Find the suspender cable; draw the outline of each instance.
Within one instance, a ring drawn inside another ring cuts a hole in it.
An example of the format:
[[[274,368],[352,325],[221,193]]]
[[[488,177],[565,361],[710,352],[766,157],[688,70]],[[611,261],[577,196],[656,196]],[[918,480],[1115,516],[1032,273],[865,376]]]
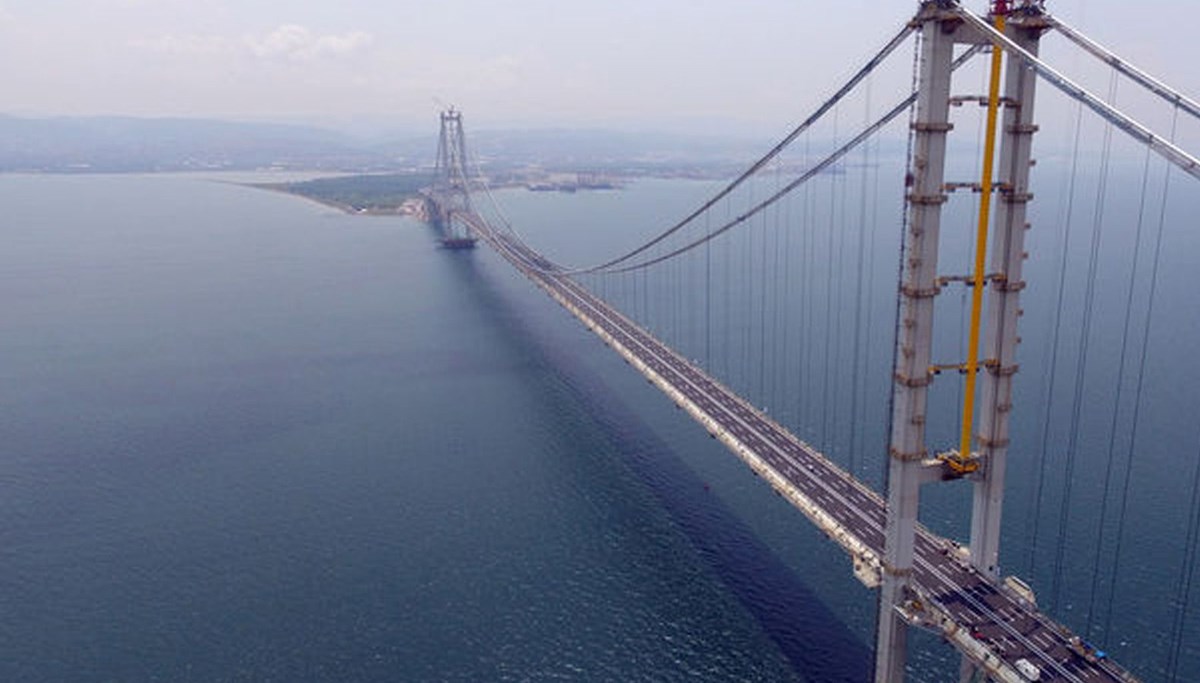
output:
[[[791,405],[787,399],[787,380],[791,375],[791,361],[793,357],[789,343],[790,339],[792,291],[791,285],[792,237],[793,228],[791,211],[793,199],[784,203],[783,227],[784,231],[783,260],[783,305],[779,307],[782,318],[782,327],[781,342],[783,359],[780,386],[780,390],[783,395],[779,409],[784,417],[792,414]],[[794,425],[793,431],[798,432]]]
[[[1118,425],[1124,386],[1124,377],[1128,353],[1128,345],[1131,329],[1133,303],[1137,280],[1148,189],[1151,155],[1147,148],[1145,154],[1133,250],[1131,260],[1132,264],[1126,296],[1119,360],[1115,376],[1117,380],[1112,413],[1107,441],[1108,447],[1102,491],[1102,500],[1097,530],[1097,539],[1106,539],[1105,529],[1109,513],[1109,495],[1114,467]],[[1096,615],[1097,608],[1096,601],[1100,579],[1099,575],[1103,548],[1101,543],[1094,558],[1085,632],[1093,637],[1093,624],[1097,622]],[[1115,582],[1115,577],[1109,577],[1109,582]]]
[[[1200,460],[1199,458],[1193,475],[1189,511],[1189,520],[1183,558],[1180,564],[1179,582],[1176,594],[1176,613],[1173,620],[1171,636],[1169,640],[1169,651],[1166,669],[1167,681],[1173,683],[1178,680],[1178,671],[1179,659],[1195,570],[1197,545],[1200,541]]]
[[[869,217],[869,243],[868,260],[866,268],[867,278],[866,287],[867,293],[865,317],[866,324],[865,337],[866,336],[863,381],[863,393],[870,395],[871,377],[883,377],[882,367],[878,373],[871,372],[869,362],[875,358],[875,337],[872,333],[873,324],[875,319],[874,311],[875,287],[875,257],[878,250],[879,218],[880,162],[880,146],[878,141],[875,141],[875,164],[872,169],[871,178],[872,186]],[[867,419],[869,425],[877,422]],[[862,477],[867,477],[864,467]],[[876,485],[875,490],[881,490],[881,486]],[[863,444],[868,443],[864,437]]]
[[[686,341],[683,314],[683,271],[684,261],[680,259],[673,263],[674,267],[670,270],[674,276],[674,286],[672,290],[671,302],[674,306],[671,312],[674,328],[674,346],[683,348]]]
[[[758,354],[757,405],[765,405],[766,352],[767,285],[768,281],[767,258],[767,211],[759,214],[759,226],[760,238],[758,264],[759,293],[757,297],[759,317],[757,326],[758,332]]]
[[[830,425],[831,403],[830,375],[831,371],[830,354],[833,343],[833,330],[834,316],[833,293],[835,286],[834,276],[838,266],[834,259],[836,210],[837,206],[837,175],[829,175],[830,180],[827,252],[825,256],[826,272],[825,282],[824,337],[822,371],[821,411],[822,451],[829,453],[834,442],[832,429]],[[834,114],[834,140],[837,135],[837,112]]]
[[[849,472],[857,477],[856,455],[858,448],[857,438],[862,422],[858,419],[859,385],[861,354],[862,317],[864,286],[864,270],[866,243],[866,225],[868,213],[868,196],[866,192],[871,160],[870,154],[871,142],[863,145],[862,164],[859,189],[858,245],[855,274],[855,298],[853,321],[853,337],[851,359],[852,368],[851,375],[850,428],[848,452]],[[865,91],[864,120],[869,120],[871,100],[871,83],[868,81]]]
[[[704,326],[705,332],[705,363],[707,371],[714,372],[711,352],[711,328],[711,277],[712,267],[710,243],[706,242],[705,253],[705,322]],[[706,214],[705,225],[705,233],[710,232],[709,218]]]
[[[1029,518],[1029,536],[1028,573],[1032,574],[1040,530],[1041,507],[1048,462],[1047,456],[1050,434],[1051,413],[1055,393],[1064,302],[1071,227],[1073,221],[1075,192],[1080,151],[1082,108],[1081,103],[1076,109],[1072,155],[1066,193],[1066,205],[1061,223],[1064,227],[1059,256],[1055,312],[1050,347],[1050,360],[1046,376],[1047,380],[1042,413],[1040,460],[1037,470],[1038,475],[1033,495],[1033,513]]]
[[[838,235],[836,265],[835,271],[836,279],[835,299],[836,323],[833,327],[838,342],[834,350],[834,363],[830,371],[833,375],[833,386],[832,395],[833,407],[831,431],[835,452],[839,446],[844,448],[846,442],[839,438],[840,423],[845,417],[842,400],[847,384],[841,371],[845,366],[843,352],[849,350],[839,341],[845,339],[844,322],[847,312],[847,308],[845,300],[848,289],[845,285],[846,276],[850,271],[846,264],[846,242],[849,229],[849,196],[850,192],[848,172],[843,163],[842,173],[834,174],[831,178],[833,184],[842,186],[839,201],[837,228]]]
[[[809,406],[810,372],[812,348],[811,321],[812,317],[814,269],[815,260],[812,254],[812,186],[806,185],[802,196],[800,261],[803,265],[802,278],[802,291],[799,331],[802,346],[797,383],[798,390],[797,423],[807,430],[805,436],[812,438],[812,422],[809,418]],[[804,147],[804,164],[809,164],[811,146],[811,135],[806,135]]]
[[[1083,390],[1092,337],[1091,330],[1095,305],[1095,293],[1100,247],[1103,230],[1103,222],[1109,166],[1111,155],[1112,127],[1106,127],[1101,157],[1085,286],[1082,319],[1079,326],[1078,354],[1076,363],[1070,421],[1067,431],[1067,445],[1065,458],[1064,491],[1060,504],[1059,521],[1059,541],[1055,549],[1054,573],[1051,588],[1051,605],[1058,606],[1063,577],[1065,549],[1071,510],[1070,502],[1074,487],[1074,473],[1079,441],[1079,426],[1085,398]],[[1116,77],[1114,72],[1110,93],[1115,96]]]
[[[726,246],[723,273],[724,323],[723,327],[724,367],[725,381],[732,384],[733,376],[733,345],[732,332],[733,328],[732,283],[731,273],[735,257],[735,251],[732,239],[725,239]],[[731,203],[726,201],[726,222],[732,213]]]
[[[1116,544],[1111,574],[1114,578],[1109,593],[1104,622],[1104,631],[1108,634],[1111,623],[1116,581],[1119,574],[1133,461],[1133,449],[1138,439],[1144,380],[1161,260],[1161,253],[1171,178],[1171,169],[1168,165],[1163,182],[1151,269],[1147,306],[1142,333],[1140,356],[1134,395],[1128,451],[1124,470],[1121,500],[1117,516]],[[1178,117],[1177,110],[1172,122],[1172,138],[1174,138]]]
[[[751,353],[753,319],[753,290],[754,286],[753,267],[753,257],[754,237],[753,224],[744,231],[745,254],[744,268],[742,275],[744,286],[744,301],[745,321],[743,325],[742,343],[743,341],[742,376],[744,393],[749,394],[751,389],[752,364]],[[753,204],[753,183],[750,187],[751,194],[749,200]]]
[[[778,355],[780,330],[779,325],[780,311],[782,307],[780,303],[780,290],[781,282],[779,265],[780,259],[780,224],[781,206],[775,205],[772,229],[772,278],[773,290],[771,300],[771,354],[771,372],[768,376],[770,383],[769,399],[767,403],[777,414],[782,406],[777,397],[778,376],[780,375],[780,367]],[[776,164],[774,175],[775,185],[777,189],[780,182],[779,168]]]

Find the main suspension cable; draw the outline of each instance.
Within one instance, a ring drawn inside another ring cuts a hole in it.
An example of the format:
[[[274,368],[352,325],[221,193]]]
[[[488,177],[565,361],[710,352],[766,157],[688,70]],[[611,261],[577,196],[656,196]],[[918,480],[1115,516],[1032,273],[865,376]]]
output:
[[[1075,83],[983,20],[957,5],[954,11],[958,16],[981,32],[984,36],[1001,45],[1019,58],[1045,80],[1065,94],[1078,101],[1133,138],[1148,146],[1157,153],[1195,178],[1200,179],[1200,160],[1154,132],[1144,125],[1119,111],[1092,93]]]
[[[1200,120],[1200,104],[1133,65],[1068,25],[1057,17],[1045,15],[1053,27],[1072,42],[1164,100],[1176,106],[1182,111]]]
[[[907,23],[899,32],[836,92],[805,120],[770,150],[724,188],[691,213],[649,241],[626,253],[595,266],[566,270],[566,274],[572,274],[605,270],[639,255],[685,227],[731,193],[774,159],[796,139],[821,118],[856,87],[859,83],[887,58],[908,36],[915,29]]]
[[[612,273],[629,271],[648,267],[685,253],[745,222],[827,169],[910,107],[916,100],[918,93],[914,92],[864,130],[795,179],[748,210],[729,221],[709,234],[659,256],[633,264],[605,270]],[[981,47],[973,46],[952,62],[952,69],[959,68],[980,51]],[[595,272],[596,268],[587,271],[571,270],[562,270],[559,274],[570,275],[582,272]]]

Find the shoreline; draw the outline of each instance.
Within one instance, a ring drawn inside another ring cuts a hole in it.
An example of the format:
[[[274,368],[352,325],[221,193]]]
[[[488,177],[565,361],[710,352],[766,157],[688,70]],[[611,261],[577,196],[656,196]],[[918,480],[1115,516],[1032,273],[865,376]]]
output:
[[[361,216],[407,216],[424,221],[426,210],[420,190],[428,181],[427,177],[412,176],[394,183],[379,184],[380,175],[338,176],[293,182],[264,182],[228,181],[232,184],[296,196],[348,215]],[[530,192],[570,193],[600,191],[621,191],[630,179],[613,177],[581,179],[578,175],[571,179],[564,175],[544,177],[534,180],[523,178],[507,178],[498,182],[492,189],[522,188]]]
[[[255,189],[274,192],[300,198],[319,205],[337,210],[345,214],[355,216],[412,216],[413,212],[404,210],[404,203],[394,206],[364,207],[360,208],[348,203],[333,199],[318,197],[291,189],[286,184],[278,183],[256,183],[234,182],[233,184]],[[415,196],[406,197],[405,202],[419,197]]]

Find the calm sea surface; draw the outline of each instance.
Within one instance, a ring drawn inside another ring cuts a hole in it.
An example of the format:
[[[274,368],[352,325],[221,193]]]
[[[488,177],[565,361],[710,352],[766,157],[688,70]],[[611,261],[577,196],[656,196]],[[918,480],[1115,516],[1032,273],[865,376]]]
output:
[[[440,252],[428,227],[400,218],[347,216],[303,200],[193,176],[0,176],[0,292],[3,296],[0,424],[0,681],[368,681],[645,680],[863,681],[869,670],[876,597],[853,580],[847,558],[602,344],[493,254]],[[1109,649],[1153,681],[1170,631],[1195,446],[1195,392],[1171,381],[1172,373],[1195,373],[1194,363],[1150,365],[1155,447],[1134,473],[1150,482],[1128,504],[1143,517],[1112,604],[1126,626],[1105,636]],[[705,196],[704,183],[643,181],[622,192],[564,195],[507,191],[501,197],[532,243],[569,257],[594,248],[610,253]],[[1057,527],[1029,542],[1034,503],[1022,502],[1006,515],[1005,566],[1047,585]],[[1066,533],[1074,553],[1097,537],[1091,498],[1104,458],[1082,455]],[[918,680],[947,680],[956,658],[932,638],[918,636],[913,673]],[[1163,289],[1182,302],[1193,238],[1181,230],[1172,237]],[[1164,359],[1199,338],[1194,305],[1157,336]],[[855,453],[834,454],[877,483],[881,440],[864,434]],[[961,530],[961,489],[931,499],[930,524]],[[728,379],[762,405],[787,392],[783,383],[758,384],[745,368]],[[865,384],[861,414],[830,418],[831,431],[859,419],[881,430],[877,391]],[[1029,339],[1050,331],[1046,289],[1028,305]],[[1048,354],[1032,351],[1027,392],[1040,397]],[[1030,501],[1034,478],[1010,474],[1014,500]],[[1089,596],[1062,589],[1058,613],[1070,616]],[[783,398],[784,422],[801,421],[811,409]],[[894,251],[875,288],[894,291]],[[1037,411],[1025,418],[1030,442],[1039,440]],[[1186,466],[1155,476],[1174,451]],[[1058,520],[1060,502],[1046,494],[1045,516]],[[1048,489],[1061,490],[1064,475],[1050,467]],[[1183,662],[1198,677],[1197,652],[1185,649]],[[1073,573],[1091,572],[1090,555],[1069,566]],[[788,376],[793,368],[785,361],[762,376]],[[830,435],[795,429],[816,444]],[[868,352],[887,360],[886,342]],[[1103,363],[1114,350],[1097,344]]]
[[[809,653],[769,631],[793,616],[772,610],[808,607],[803,583],[716,497],[677,452],[690,443],[716,450],[605,349],[491,255],[438,252],[427,227],[398,218],[351,218],[295,198],[198,179],[173,177],[2,177],[4,212],[0,283],[5,298],[0,518],[0,679],[8,681],[163,680],[802,680],[795,659],[840,678],[863,671],[861,635],[833,622],[820,637],[858,650]],[[797,584],[802,591],[778,605],[746,604],[777,586]],[[748,479],[722,457],[709,465]],[[813,598],[808,619],[824,621],[823,606]]]

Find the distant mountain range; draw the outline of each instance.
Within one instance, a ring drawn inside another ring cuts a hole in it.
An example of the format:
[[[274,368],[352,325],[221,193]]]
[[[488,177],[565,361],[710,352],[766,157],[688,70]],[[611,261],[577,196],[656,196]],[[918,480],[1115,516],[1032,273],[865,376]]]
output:
[[[343,171],[402,171],[433,164],[438,132],[432,127],[426,136],[365,139],[323,128],[295,125],[173,118],[85,117],[25,118],[0,114],[0,171],[83,172],[148,172],[153,171],[277,169]],[[506,167],[536,165],[555,170],[650,168],[657,166],[718,165],[742,163],[767,148],[766,141],[685,135],[619,132],[600,130],[544,129],[519,131],[470,131],[470,143],[475,155],[488,165]]]
[[[140,171],[259,168],[277,166],[285,168],[337,169],[342,167],[365,168],[390,162],[387,157],[335,132],[302,126],[185,119],[148,119],[117,117],[59,118],[36,119],[0,116],[0,170],[81,171]]]

